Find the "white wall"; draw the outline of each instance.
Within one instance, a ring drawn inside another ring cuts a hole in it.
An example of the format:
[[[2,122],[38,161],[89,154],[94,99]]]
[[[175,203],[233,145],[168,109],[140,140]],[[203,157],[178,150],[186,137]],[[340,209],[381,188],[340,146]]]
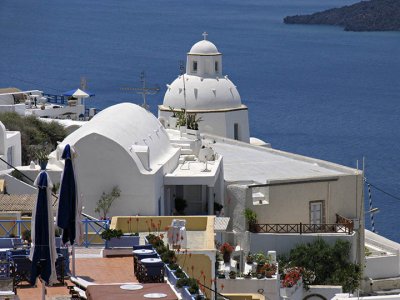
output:
[[[84,212],[94,216],[99,216],[94,211],[97,203],[103,192],[109,193],[114,186],[118,186],[121,191],[121,195],[111,208],[109,216],[116,215],[158,215],[158,200],[161,196],[161,203],[163,200],[162,189],[163,177],[162,168],[155,172],[147,174],[142,174],[139,170],[135,162],[128,152],[115,142],[103,136],[96,134],[91,134],[78,141],[75,145],[78,156],[75,163],[77,176],[83,196],[84,206]]]
[[[21,194],[19,195],[26,194],[35,194],[36,192],[36,188],[26,183],[21,181],[10,175],[7,174],[2,177],[5,179],[7,191],[10,194]]]
[[[0,105],[0,112],[15,112],[20,115],[24,116],[25,114],[25,104],[17,104],[13,105]]]
[[[201,113],[202,112],[197,113],[197,117],[201,117],[202,121],[198,123],[199,125],[199,129],[201,133],[207,133],[223,137],[227,137],[234,140],[234,123],[239,123],[239,138],[241,141],[248,142],[250,141],[249,125],[248,118],[248,109],[243,110],[239,110]],[[159,110],[159,118],[164,118],[168,123],[169,117],[173,114],[168,111],[163,111]]]
[[[372,232],[368,230],[365,230],[365,242],[366,246],[371,245],[371,246],[381,250],[381,252],[386,252],[386,254],[378,255],[374,255],[374,253],[370,256],[365,257],[365,275],[370,278],[375,279],[398,277],[400,276],[400,244],[390,240],[384,237]]]
[[[6,151],[8,151],[8,148],[12,147],[13,157],[13,165],[16,166],[21,166],[22,153],[21,142],[21,136],[20,132],[12,132],[8,131],[7,134],[6,147]]]
[[[226,293],[253,293],[257,294],[259,289],[263,289],[264,291],[263,295],[264,295],[269,299],[279,299],[279,280],[275,278],[251,279],[238,278],[236,279],[217,279],[217,284],[219,288],[218,292],[223,294]],[[221,291],[220,287],[223,283],[224,289]]]
[[[303,299],[308,296],[307,300],[321,300],[321,297],[318,297],[319,294],[321,296],[328,300],[333,298],[336,294],[341,293],[342,293],[342,287],[340,286],[320,285],[310,285],[308,291],[303,290]]]
[[[365,270],[365,276],[374,279],[391,278],[395,277],[399,277],[399,265],[400,261],[399,252],[395,254],[380,256],[376,256],[366,257]]]
[[[362,201],[362,175],[347,175],[343,176],[339,176],[337,181],[316,182],[296,184],[277,185],[269,187],[269,204],[252,208],[257,210],[258,222],[272,224],[276,223],[281,224],[287,224],[310,223],[309,201],[314,201],[321,200],[325,201],[325,209],[326,223],[331,224],[336,223],[336,213],[351,219],[359,217],[361,211],[363,218]],[[252,205],[252,201],[249,201],[248,205]]]

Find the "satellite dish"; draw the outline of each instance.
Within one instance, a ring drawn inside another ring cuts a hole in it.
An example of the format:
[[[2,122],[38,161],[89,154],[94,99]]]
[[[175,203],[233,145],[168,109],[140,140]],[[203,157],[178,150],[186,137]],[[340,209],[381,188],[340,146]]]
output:
[[[208,169],[208,161],[213,161],[214,159],[214,152],[212,148],[208,147],[206,148],[201,148],[199,152],[198,159],[200,162],[204,162],[205,164],[205,169],[201,171],[203,172],[208,172],[212,171]]]

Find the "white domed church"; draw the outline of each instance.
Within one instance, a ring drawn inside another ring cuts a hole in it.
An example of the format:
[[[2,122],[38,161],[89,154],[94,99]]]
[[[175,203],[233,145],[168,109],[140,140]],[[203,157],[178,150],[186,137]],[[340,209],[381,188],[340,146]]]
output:
[[[167,86],[167,90],[165,94],[163,104],[159,106],[159,118],[168,128],[176,128],[174,124],[169,121],[174,111],[178,111],[185,109],[187,113],[195,114],[203,120],[198,125],[200,133],[207,133],[242,141],[249,142],[248,107],[242,104],[240,95],[237,88],[227,75],[223,75],[222,55],[214,44],[207,39],[207,34],[203,33],[204,39],[193,45],[187,55],[186,73],[181,75]]]

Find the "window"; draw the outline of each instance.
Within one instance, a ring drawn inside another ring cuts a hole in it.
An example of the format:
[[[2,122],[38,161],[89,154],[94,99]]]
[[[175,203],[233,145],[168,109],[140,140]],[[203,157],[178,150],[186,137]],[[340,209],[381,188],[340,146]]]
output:
[[[319,225],[325,223],[324,206],[324,201],[310,201],[309,205],[310,213],[310,224]]]
[[[239,127],[238,123],[235,123],[234,126],[234,138],[235,140],[239,140]]]
[[[219,68],[218,61],[216,61],[215,64],[215,72],[219,72]]]
[[[14,153],[13,148],[12,146],[8,148],[7,151],[7,162],[8,164],[13,165],[14,163],[13,155]]]
[[[196,72],[197,72],[198,64],[197,66],[197,61],[194,61],[193,64],[193,70],[191,71]]]

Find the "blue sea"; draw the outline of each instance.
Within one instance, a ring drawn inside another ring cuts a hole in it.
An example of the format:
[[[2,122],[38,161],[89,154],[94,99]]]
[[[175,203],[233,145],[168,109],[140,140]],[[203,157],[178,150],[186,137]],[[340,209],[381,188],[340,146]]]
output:
[[[0,87],[14,86],[23,89],[41,89],[49,93],[59,93],[79,86],[80,76],[86,76],[90,90],[96,92],[96,98],[87,101],[90,107],[103,108],[116,103],[128,101],[141,104],[141,96],[121,90],[140,85],[139,75],[142,70],[146,71],[148,83],[161,85],[161,92],[148,100],[154,114],[162,101],[166,84],[174,80],[179,73],[179,61],[186,59],[186,53],[194,43],[202,38],[201,33],[207,31],[210,39],[224,55],[223,60],[224,73],[237,85],[243,101],[249,107],[251,134],[272,143],[273,147],[354,167],[365,157],[367,179],[376,186],[400,198],[400,33],[388,32],[355,33],[329,26],[286,25],[281,21],[286,15],[303,14],[355,3],[349,0],[245,0],[200,1],[90,0],[81,1],[41,0],[0,0]],[[375,228],[381,234],[400,242],[399,220],[400,202],[372,188],[373,205],[381,210],[375,217]]]

